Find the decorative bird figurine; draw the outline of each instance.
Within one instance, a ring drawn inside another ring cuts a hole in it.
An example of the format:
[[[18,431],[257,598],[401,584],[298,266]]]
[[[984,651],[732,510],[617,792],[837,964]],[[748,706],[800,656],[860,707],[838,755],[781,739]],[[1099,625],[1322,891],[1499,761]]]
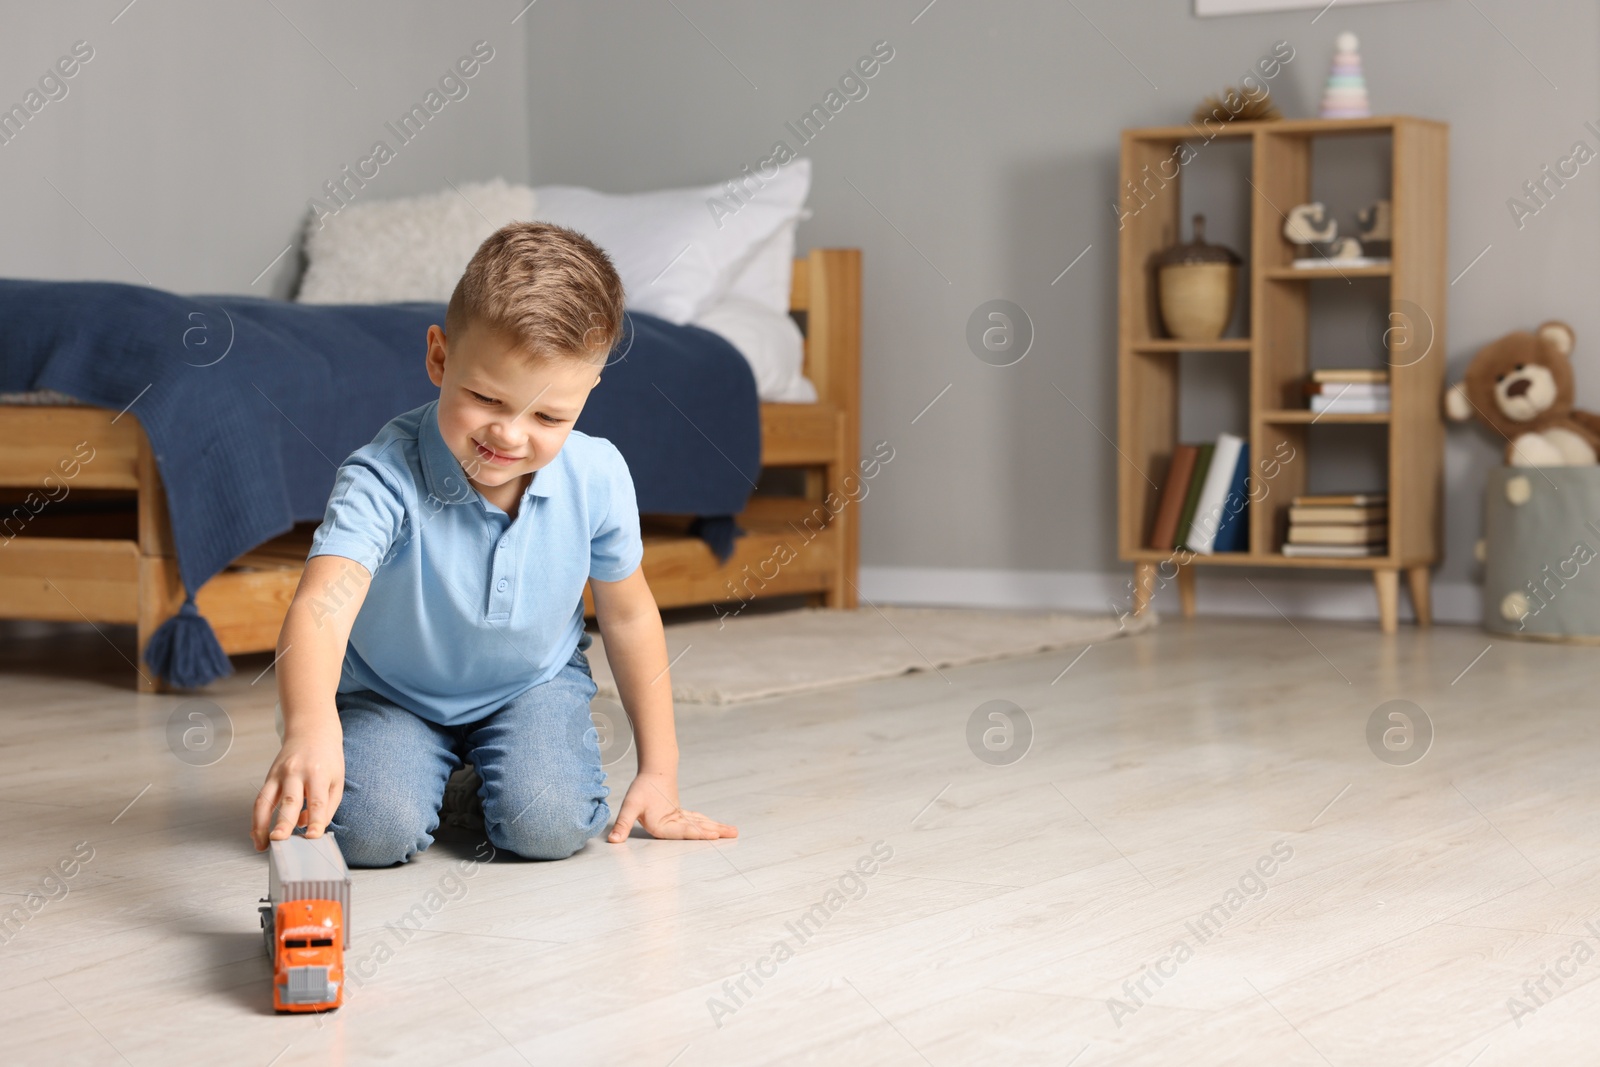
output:
[[[1333,241],[1338,232],[1337,221],[1329,217],[1326,207],[1320,201],[1297,205],[1288,214],[1283,231],[1284,238],[1293,244],[1302,246]]]

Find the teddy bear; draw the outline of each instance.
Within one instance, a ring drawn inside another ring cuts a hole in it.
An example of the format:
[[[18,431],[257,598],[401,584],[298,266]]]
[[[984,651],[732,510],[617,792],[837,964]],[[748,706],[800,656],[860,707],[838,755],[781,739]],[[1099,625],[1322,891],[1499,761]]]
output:
[[[1595,465],[1600,454],[1600,415],[1573,409],[1574,385],[1570,356],[1575,342],[1574,330],[1564,322],[1548,320],[1533,332],[1517,331],[1497,339],[1477,352],[1468,366],[1463,380],[1445,392],[1445,411],[1451,419],[1462,422],[1475,415],[1506,439],[1505,462],[1509,466],[1542,467]]]

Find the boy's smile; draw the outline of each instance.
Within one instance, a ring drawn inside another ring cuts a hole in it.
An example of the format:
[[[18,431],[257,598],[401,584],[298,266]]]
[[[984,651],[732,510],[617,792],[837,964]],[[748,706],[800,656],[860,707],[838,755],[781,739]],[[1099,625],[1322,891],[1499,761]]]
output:
[[[480,458],[492,465],[503,466],[512,465],[519,461],[522,457],[502,453],[484,445],[482,441],[474,437],[472,441]]]
[[[533,474],[556,458],[598,379],[599,359],[592,363],[568,356],[550,358],[530,356],[510,338],[490,328],[472,325],[450,341],[436,324],[429,329],[427,367],[430,379],[441,388],[437,417],[441,435],[471,483],[488,501],[513,516]]]

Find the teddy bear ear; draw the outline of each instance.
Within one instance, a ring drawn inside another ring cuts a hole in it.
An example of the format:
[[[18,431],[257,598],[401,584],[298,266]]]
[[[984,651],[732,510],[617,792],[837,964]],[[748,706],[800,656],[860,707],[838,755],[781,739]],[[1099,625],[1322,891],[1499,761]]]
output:
[[[1570,356],[1575,346],[1575,334],[1571,327],[1564,322],[1553,320],[1539,326],[1536,333],[1539,338],[1549,344],[1564,356]]]
[[[1466,394],[1466,387],[1464,382],[1451,387],[1446,393],[1444,399],[1444,405],[1447,416],[1454,421],[1464,421],[1470,418],[1473,412],[1472,406]]]

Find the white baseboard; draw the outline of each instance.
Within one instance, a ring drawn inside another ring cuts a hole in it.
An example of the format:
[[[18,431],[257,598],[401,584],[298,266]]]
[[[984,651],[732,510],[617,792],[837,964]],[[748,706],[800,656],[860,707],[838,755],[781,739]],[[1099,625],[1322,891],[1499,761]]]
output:
[[[915,605],[1050,609],[1095,612],[1127,611],[1130,605],[1132,564],[1122,573],[868,566],[860,568],[860,591],[873,602]],[[1225,573],[1222,568],[1201,568],[1197,576],[1197,608],[1199,615],[1274,616],[1280,611],[1291,618],[1339,620],[1377,620],[1376,593],[1366,571],[1331,576],[1299,574],[1292,577],[1252,576],[1248,582],[1241,575]],[[1433,613],[1437,622],[1477,625],[1482,622],[1481,587],[1473,582],[1433,582]],[[1169,582],[1155,594],[1157,611],[1178,612],[1175,583]],[[1413,618],[1406,594],[1401,593],[1401,618]]]

